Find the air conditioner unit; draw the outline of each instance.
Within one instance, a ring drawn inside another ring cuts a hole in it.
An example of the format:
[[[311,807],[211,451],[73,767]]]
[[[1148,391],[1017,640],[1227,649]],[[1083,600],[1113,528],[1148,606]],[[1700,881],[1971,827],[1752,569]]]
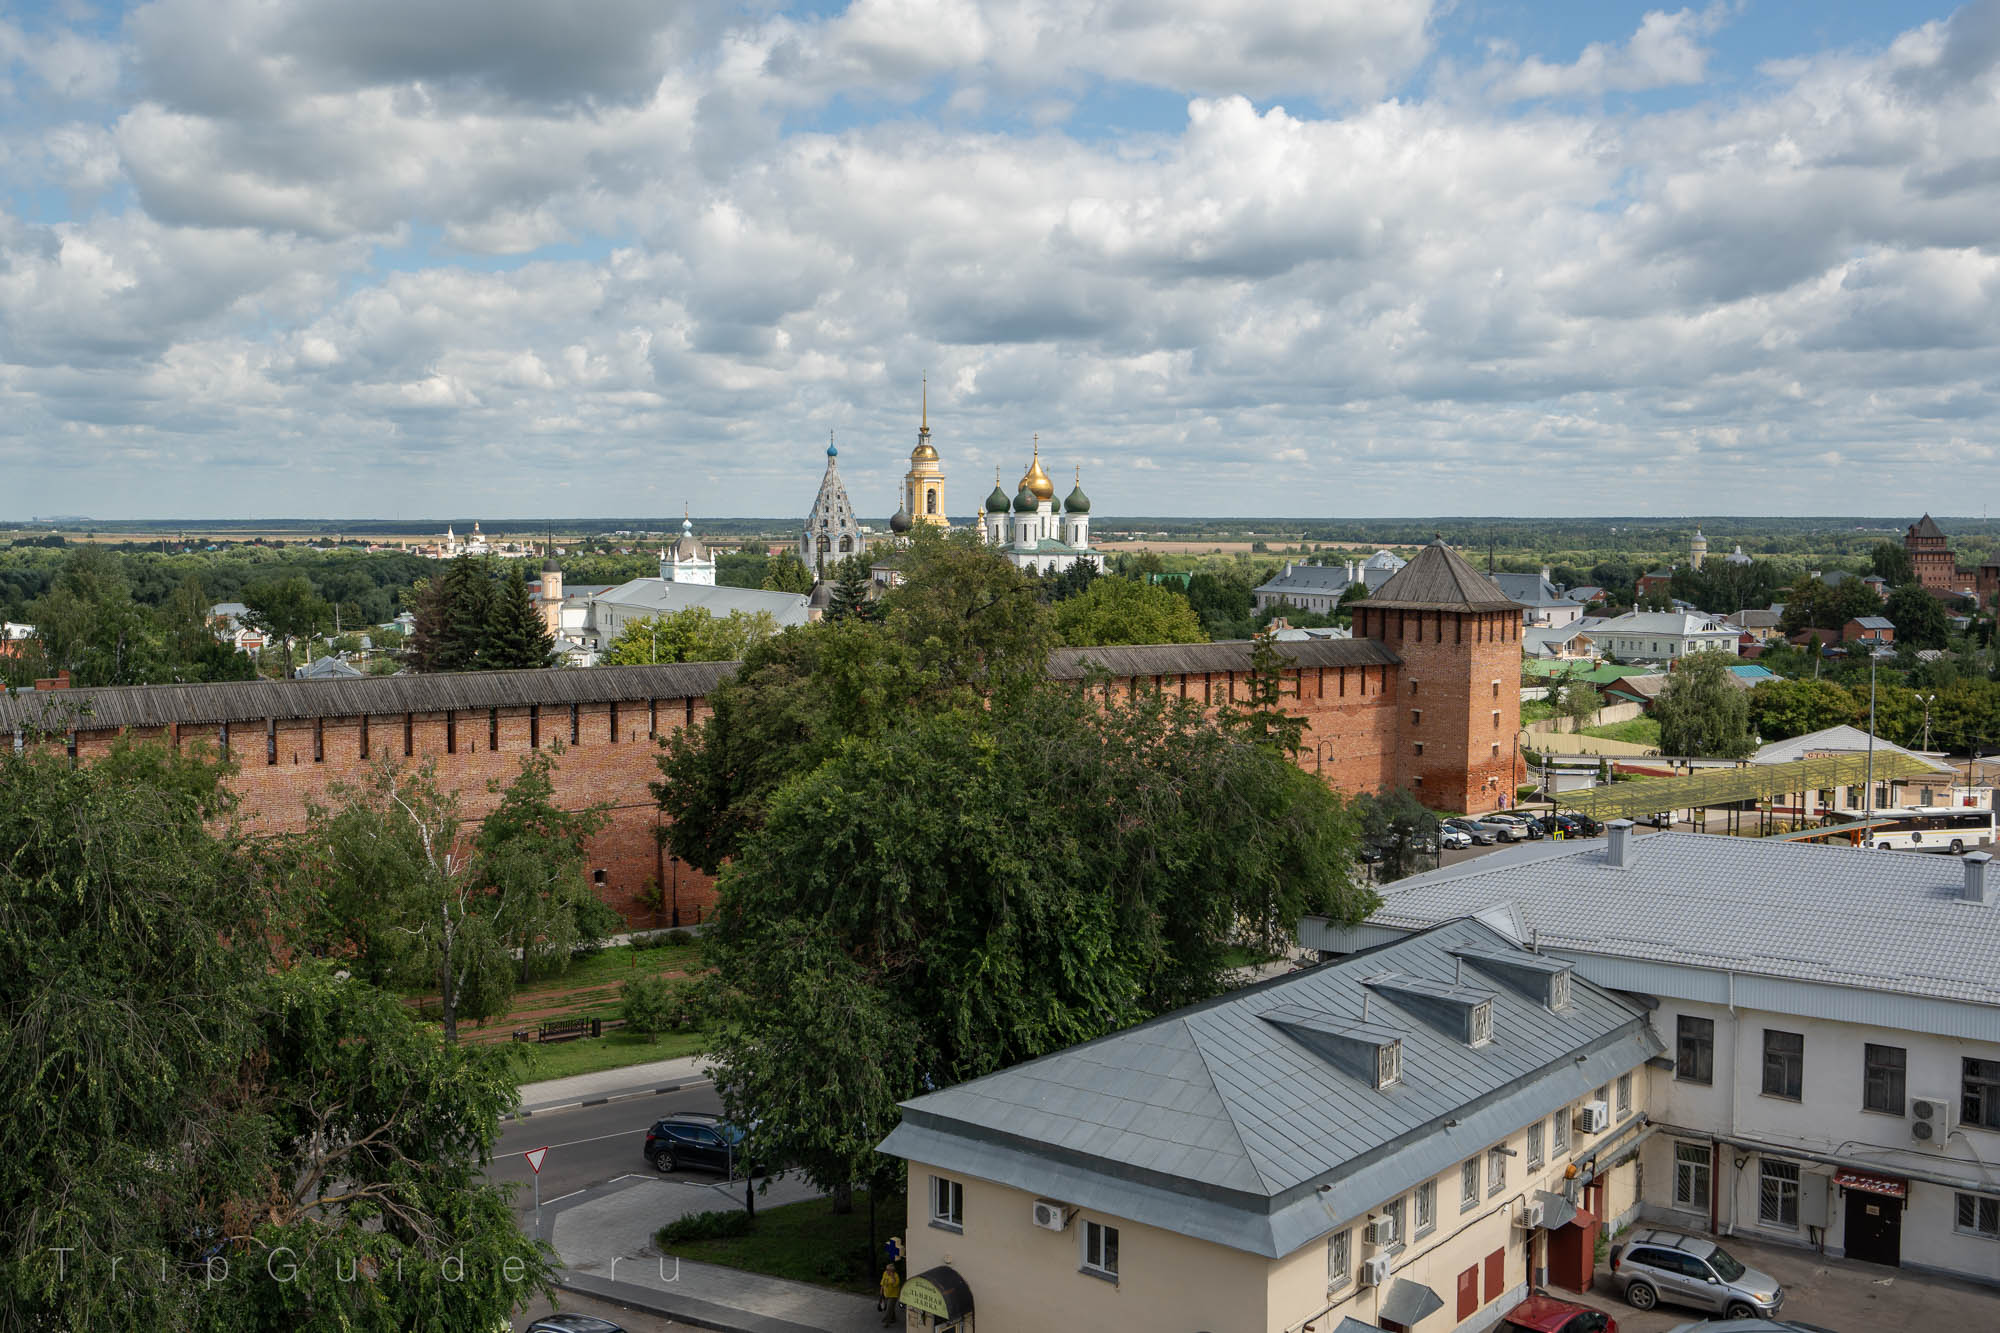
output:
[[[1385,1284],[1392,1274],[1392,1261],[1389,1255],[1383,1254],[1364,1258],[1360,1267],[1360,1283],[1364,1286],[1379,1286]]]
[[[1609,1127],[1609,1109],[1606,1103],[1600,1100],[1593,1100],[1584,1103],[1579,1109],[1575,1119],[1575,1126],[1580,1132],[1594,1134],[1603,1133]]]
[[[1544,1203],[1539,1200],[1531,1200],[1524,1203],[1517,1225],[1524,1230],[1535,1230],[1545,1226],[1546,1210]]]
[[[1954,1101],[1950,1096],[1920,1095],[1911,1099],[1912,1137],[1918,1141],[1942,1145],[1952,1131]]]
[[[1033,1222],[1036,1227],[1056,1232],[1064,1231],[1071,1213],[1065,1204],[1045,1199],[1036,1199],[1033,1205]]]
[[[1394,1238],[1392,1226],[1386,1214],[1372,1213],[1367,1217],[1363,1232],[1364,1243],[1371,1246],[1385,1246],[1393,1242]]]

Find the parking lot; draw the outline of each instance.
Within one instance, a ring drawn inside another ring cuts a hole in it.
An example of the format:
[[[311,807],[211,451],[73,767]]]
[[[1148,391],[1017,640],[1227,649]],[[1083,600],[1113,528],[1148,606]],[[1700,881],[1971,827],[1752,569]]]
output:
[[[1779,1279],[1787,1295],[1781,1316],[1843,1333],[1904,1333],[1909,1330],[1961,1333],[2000,1328],[2000,1290],[1893,1268],[1829,1259],[1807,1250],[1761,1245],[1733,1236],[1722,1243],[1738,1259]],[[1578,1299],[1614,1315],[1621,1333],[1661,1333],[1704,1318],[1700,1312],[1663,1306],[1645,1313],[1623,1303],[1605,1265],[1598,1265],[1595,1291],[1583,1299],[1557,1289],[1554,1294]]]

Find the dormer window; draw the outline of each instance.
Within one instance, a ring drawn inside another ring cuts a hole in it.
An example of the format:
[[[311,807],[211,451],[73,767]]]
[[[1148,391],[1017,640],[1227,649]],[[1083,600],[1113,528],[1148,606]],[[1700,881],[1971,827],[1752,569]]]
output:
[[[1380,1091],[1401,1082],[1401,1041],[1397,1040],[1381,1045],[1377,1050],[1375,1087]]]
[[[1493,1021],[1491,1000],[1476,1005],[1472,1010],[1468,1045],[1476,1047],[1490,1043],[1493,1037]]]
[[[1550,976],[1547,1007],[1552,1011],[1561,1011],[1568,1008],[1570,1003],[1571,981],[1570,973],[1565,970]]]

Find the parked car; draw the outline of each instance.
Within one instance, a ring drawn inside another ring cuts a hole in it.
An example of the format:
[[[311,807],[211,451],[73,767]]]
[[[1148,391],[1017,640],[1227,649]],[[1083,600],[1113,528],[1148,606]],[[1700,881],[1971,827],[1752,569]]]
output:
[[[1526,841],[1528,835],[1523,827],[1502,816],[1482,816],[1476,822],[1476,826],[1492,833],[1499,841],[1512,842]]]
[[[1724,1314],[1734,1320],[1776,1316],[1783,1302],[1783,1291],[1776,1278],[1747,1267],[1710,1240],[1659,1229],[1641,1229],[1610,1251],[1612,1278],[1629,1304],[1646,1311],[1663,1301]]]
[[[727,1173],[742,1171],[744,1132],[741,1127],[711,1113],[681,1112],[657,1120],[647,1131],[643,1152],[648,1163],[663,1174],[685,1167]],[[747,1174],[763,1175],[761,1167],[753,1164]]]
[[[1441,823],[1439,829],[1439,842],[1443,848],[1456,850],[1468,848],[1473,845],[1473,837],[1464,829],[1448,823]]]
[[[1521,828],[1528,840],[1538,840],[1546,837],[1546,831],[1541,825],[1538,819],[1533,816],[1516,812],[1509,812],[1488,817],[1512,823]]]
[[[1615,1320],[1603,1311],[1541,1293],[1535,1293],[1504,1314],[1496,1326],[1498,1333],[1617,1333],[1618,1326]]]
[[[577,1313],[558,1313],[537,1319],[528,1326],[524,1333],[625,1333],[623,1327],[594,1316]]]
[[[1585,815],[1568,812],[1560,812],[1554,816],[1556,822],[1563,830],[1565,837],[1595,837],[1603,835],[1603,827],[1599,822]]]
[[[1677,1323],[1667,1333],[1835,1333],[1819,1323],[1801,1323],[1795,1319],[1695,1319],[1689,1323]]]
[[[1443,821],[1443,826],[1463,831],[1476,845],[1489,846],[1494,845],[1498,840],[1499,835],[1493,831],[1483,828],[1478,822],[1462,817],[1454,817]]]

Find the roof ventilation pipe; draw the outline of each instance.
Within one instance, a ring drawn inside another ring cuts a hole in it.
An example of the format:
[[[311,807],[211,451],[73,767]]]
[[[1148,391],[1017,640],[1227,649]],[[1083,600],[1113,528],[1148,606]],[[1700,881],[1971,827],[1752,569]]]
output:
[[[1633,822],[1626,819],[1618,819],[1607,823],[1606,864],[1614,868],[1627,869],[1633,865]]]
[[[1963,858],[1964,881],[1961,896],[1964,901],[1985,904],[1993,904],[1995,885],[1990,870],[1991,855],[1983,852],[1973,852]]]

